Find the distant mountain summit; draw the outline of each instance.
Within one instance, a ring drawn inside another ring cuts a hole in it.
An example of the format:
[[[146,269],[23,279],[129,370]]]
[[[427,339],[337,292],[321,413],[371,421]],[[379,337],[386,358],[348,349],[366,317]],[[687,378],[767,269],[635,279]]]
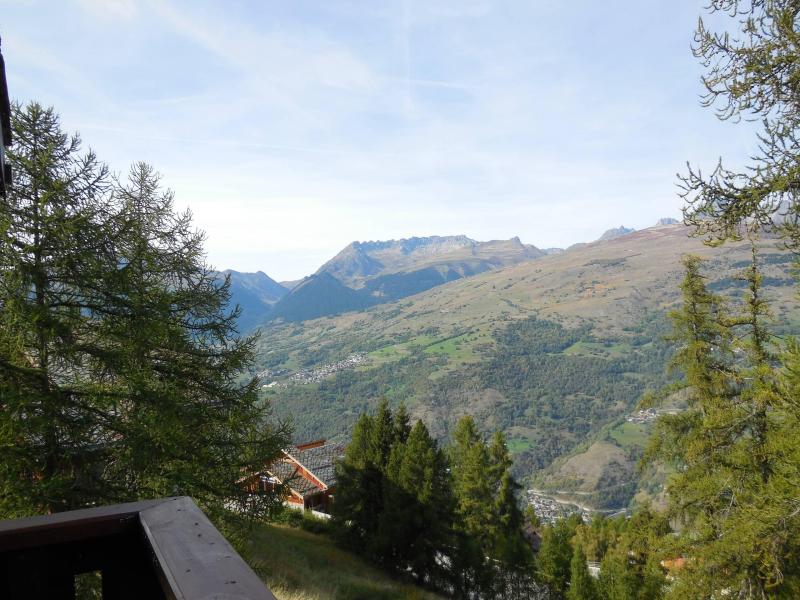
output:
[[[631,233],[635,233],[635,229],[625,227],[621,225],[620,227],[610,229],[603,233],[601,237],[597,241],[606,241],[618,238]]]
[[[365,244],[354,241],[318,269],[317,275],[324,273],[330,274],[341,282],[352,282],[359,281],[376,274],[384,269],[384,265],[369,254]]]
[[[506,240],[477,241],[463,235],[402,238],[397,240],[353,241],[324,264],[312,275],[296,281],[277,283],[262,272],[244,273],[229,270],[222,273],[231,275],[232,300],[243,308],[239,322],[240,328],[244,333],[268,321],[279,320],[294,322],[359,310],[417,294],[446,283],[499,268],[564,252],[561,248],[541,249],[533,245],[525,244],[517,237]],[[632,228],[621,226],[605,232],[597,241],[610,241],[634,232]],[[655,226],[677,224],[678,220],[662,217]],[[568,247],[568,251],[587,245],[582,243]]]
[[[523,244],[517,236],[508,240],[497,240],[486,242],[479,242],[462,235],[445,236],[415,237],[397,240],[357,242],[351,243],[318,270],[316,274],[329,273],[350,287],[363,288],[369,278],[390,273],[407,272],[433,265],[461,261],[483,262],[490,268],[541,256],[545,253],[534,246]]]
[[[679,224],[681,222],[673,218],[666,217],[660,219],[656,222],[655,226],[663,226]]]
[[[270,318],[296,321],[337,314],[395,300],[424,291],[444,283],[504,266],[538,258],[547,254],[533,245],[523,244],[517,236],[508,240],[476,241],[463,235],[447,236],[414,237],[396,240],[353,242],[324,264],[315,274],[299,283],[276,304]]]
[[[246,332],[259,324],[265,316],[280,299],[289,293],[288,289],[275,281],[263,272],[250,273],[240,272],[228,269],[217,274],[220,279],[230,275],[231,285],[230,289],[231,295],[231,304],[237,304],[241,307],[242,311],[238,321],[238,325],[241,332]]]

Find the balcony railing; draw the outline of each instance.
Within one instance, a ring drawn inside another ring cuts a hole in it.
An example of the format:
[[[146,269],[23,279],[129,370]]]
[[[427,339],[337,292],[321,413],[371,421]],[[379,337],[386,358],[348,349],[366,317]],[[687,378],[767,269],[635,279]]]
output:
[[[160,599],[179,600],[210,599],[236,599],[275,600],[272,594],[189,497],[177,497],[87,509],[0,522],[0,599],[76,599],[76,577],[86,573],[98,574],[104,600]]]

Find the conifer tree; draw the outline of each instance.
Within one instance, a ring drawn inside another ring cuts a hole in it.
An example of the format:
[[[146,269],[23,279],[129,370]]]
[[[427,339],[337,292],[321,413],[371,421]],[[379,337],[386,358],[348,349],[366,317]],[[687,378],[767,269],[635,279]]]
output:
[[[586,556],[581,546],[577,545],[574,549],[570,564],[570,583],[566,595],[566,600],[595,600],[597,596],[595,588],[594,581],[589,573]]]
[[[742,278],[747,284],[747,290],[744,296],[744,312],[734,323],[740,329],[744,329],[742,348],[748,359],[747,367],[743,373],[743,378],[746,383],[742,388],[740,401],[744,406],[747,413],[747,442],[750,446],[749,453],[753,461],[752,469],[761,476],[761,483],[767,484],[774,470],[774,458],[770,446],[770,439],[774,437],[774,429],[780,426],[781,419],[775,420],[776,414],[774,410],[778,401],[778,381],[776,369],[776,359],[772,353],[772,337],[766,324],[770,318],[769,305],[762,292],[762,277],[758,268],[758,248],[755,242],[751,242],[752,259]]]
[[[798,71],[798,9],[795,0],[715,0],[707,6],[717,30],[700,21],[696,32],[694,52],[707,70],[702,80],[706,89],[705,105],[716,109],[718,118],[759,122],[758,149],[745,169],[728,169],[721,163],[707,176],[692,168],[683,178],[686,220],[713,245],[768,229],[781,235],[787,246],[796,252],[800,246],[800,217],[798,157],[800,153],[800,96],[796,82]],[[726,582],[710,583],[711,587],[722,585],[743,597],[759,597],[766,594],[797,594],[797,562],[792,558],[798,554],[792,540],[797,538],[797,494],[789,492],[798,479],[797,435],[789,424],[796,423],[797,404],[794,385],[797,343],[790,339],[778,361],[769,355],[772,344],[763,325],[767,310],[759,291],[761,282],[754,262],[746,277],[749,287],[745,313],[734,322],[739,337],[743,338],[746,361],[741,377],[739,446],[730,455],[730,462],[739,464],[737,483],[731,493],[731,508],[724,511],[729,523],[714,554],[722,560],[718,571],[729,574]],[[680,579],[690,581],[702,564],[715,565],[699,557]],[[784,369],[779,371],[775,362],[783,362]]]
[[[800,92],[796,84],[800,54],[797,43],[798,28],[796,0],[713,0],[706,5],[712,17],[709,21],[700,20],[695,35],[694,53],[706,70],[702,80],[705,89],[704,106],[715,109],[718,118],[736,123],[743,120],[760,123],[761,127],[757,134],[758,150],[744,169],[726,169],[721,161],[709,175],[692,168],[683,178],[686,220],[715,244],[740,237],[744,229],[752,232],[766,226],[779,232],[793,249],[800,247],[800,203],[798,199],[800,180],[797,158],[800,154]]]
[[[684,262],[686,275],[681,286],[684,299],[683,310],[671,313],[675,330],[672,340],[679,345],[672,365],[683,373],[682,385],[687,390],[689,409],[677,415],[666,415],[659,420],[647,456],[659,455],[680,465],[679,473],[669,482],[673,514],[690,520],[696,518],[709,525],[707,518],[714,520],[714,515],[729,493],[730,458],[741,430],[738,408],[735,401],[737,373],[733,364],[729,318],[721,299],[708,291],[699,270],[700,262],[697,257],[687,257]],[[708,535],[713,537],[711,530],[706,530]]]
[[[380,401],[376,414],[373,418],[373,430],[370,443],[371,460],[384,472],[388,462],[392,447],[395,441],[395,425],[392,413],[385,398]]]
[[[411,431],[410,419],[405,404],[401,403],[394,415],[394,436],[395,442],[404,443],[406,442]]]
[[[270,427],[264,405],[257,397],[257,379],[251,376],[242,385],[231,380],[250,366],[254,350],[254,338],[239,338],[235,327],[238,311],[226,309],[230,299],[229,280],[219,284],[216,273],[206,265],[203,247],[204,235],[193,228],[190,212],[175,213],[172,192],[161,188],[158,174],[148,164],[138,163],[131,168],[127,181],[117,181],[113,190],[119,210],[113,243],[114,261],[120,268],[108,271],[102,282],[109,294],[102,321],[105,358],[94,366],[93,379],[114,386],[123,399],[112,407],[113,413],[126,415],[116,428],[124,443],[111,445],[109,479],[126,482],[128,488],[136,486],[135,496],[186,494],[208,506],[220,498],[248,500],[252,509],[271,510],[279,499],[277,493],[245,498],[237,481],[242,472],[258,472],[276,456],[288,441],[284,431]]]
[[[450,448],[450,461],[453,479],[453,492],[456,499],[456,524],[459,542],[457,555],[454,559],[457,571],[461,574],[461,586],[464,594],[474,593],[491,594],[495,584],[495,568],[488,558],[493,549],[495,528],[493,514],[495,497],[491,459],[488,449],[471,416],[465,416],[457,423],[453,436],[453,443]]]
[[[451,486],[446,458],[421,421],[417,421],[404,444],[394,446],[386,480],[385,495],[385,510],[382,516],[381,537],[384,545],[391,548],[392,567],[403,572],[408,569],[419,582],[441,585],[445,578],[444,570],[438,559],[451,552],[452,544],[451,534],[453,517]]]
[[[488,449],[489,454],[491,486],[495,490],[499,489],[503,477],[511,468],[513,462],[508,451],[505,434],[500,430],[496,430],[493,434]]]
[[[507,470],[503,473],[495,504],[494,514],[495,518],[491,555],[499,566],[496,588],[512,591],[524,589],[528,584],[533,570],[533,553],[530,545],[523,535],[524,517],[517,500],[517,492],[520,487]]]
[[[781,394],[782,381],[789,371],[779,369],[778,357],[772,353],[776,345],[767,325],[770,319],[769,307],[761,289],[762,278],[759,272],[757,247],[753,243],[751,264],[742,277],[749,284],[744,299],[744,311],[734,322],[747,364],[742,370],[742,382],[739,402],[742,408],[745,429],[740,442],[741,482],[737,500],[729,509],[726,537],[715,551],[729,556],[723,564],[727,572],[730,587],[737,587],[741,597],[758,597],[769,594],[793,596],[798,593],[800,586],[800,571],[797,559],[800,524],[796,509],[788,508],[796,503],[796,483],[798,479],[798,455],[789,449],[797,444],[797,408],[796,397]],[[785,353],[783,359],[792,359]]]
[[[469,574],[473,584],[485,593],[493,588],[497,594],[501,588],[529,586],[532,561],[531,549],[523,534],[524,519],[516,496],[519,486],[510,473],[511,461],[503,432],[495,432],[489,445],[478,431],[473,418],[467,415],[458,422],[453,435],[453,444],[450,450],[458,528],[463,538],[460,558],[462,571]]]
[[[386,465],[375,463],[375,418],[365,413],[359,417],[354,427],[351,440],[346,449],[344,458],[336,464],[337,480],[337,488],[336,501],[333,506],[333,524],[339,538],[347,545],[363,551],[377,534],[381,515],[383,511],[383,482]]]
[[[671,313],[675,332],[672,339],[679,346],[672,364],[684,376],[681,384],[687,391],[688,409],[677,415],[664,415],[658,421],[645,457],[658,456],[674,465],[677,471],[668,484],[670,515],[682,523],[683,539],[696,557],[700,549],[710,550],[722,537],[730,503],[737,500],[740,475],[737,465],[741,460],[739,442],[743,429],[743,413],[736,399],[738,374],[732,356],[730,319],[721,299],[708,291],[700,271],[700,259],[691,256],[684,259],[686,274],[681,287],[683,294],[683,309]],[[719,566],[721,554],[704,552],[703,563],[711,569],[697,574],[692,584],[712,593],[716,585],[713,573]],[[681,552],[679,543],[674,552]]]
[[[420,420],[409,431],[407,414],[403,408],[393,415],[387,404],[383,401],[374,415],[363,414],[358,420],[344,457],[337,465],[338,481],[336,502],[334,506],[334,524],[340,539],[390,571],[412,574],[420,583],[442,588],[451,578],[441,558],[454,554],[452,485],[446,457]]]
[[[15,184],[0,201],[3,227],[0,243],[0,435],[0,518],[75,508],[102,497],[106,490],[91,477],[93,463],[102,464],[98,443],[113,438],[113,431],[93,414],[101,400],[83,365],[100,351],[95,347],[96,331],[90,311],[104,306],[104,293],[96,284],[110,263],[114,210],[109,197],[110,181],[106,169],[91,151],[81,155],[80,137],[65,134],[54,111],[33,103],[23,108],[15,106],[11,117],[15,143],[7,155],[15,171]]]
[[[681,370],[688,395],[688,410],[679,415],[660,417],[649,452],[672,463],[678,469],[668,484],[670,515],[682,525],[679,538],[665,540],[668,553],[688,559],[669,589],[671,598],[693,593],[711,597],[725,590],[734,590],[743,598],[757,598],[796,589],[797,575],[795,556],[798,521],[791,507],[792,477],[797,477],[796,458],[785,442],[797,435],[785,425],[795,421],[796,400],[782,400],[780,377],[770,353],[770,339],[764,323],[767,312],[760,290],[760,279],[755,261],[745,275],[748,285],[744,314],[734,318],[718,308],[721,302],[703,284],[697,259],[687,258],[683,310],[674,315],[676,338],[680,345],[674,364]],[[741,358],[731,357],[739,347]]]
[[[520,486],[507,470],[502,477],[494,508],[495,526],[495,547],[492,555],[506,564],[524,567],[528,565],[530,556],[530,548],[523,538],[522,531],[524,523],[524,518],[517,499],[517,492]]]
[[[283,429],[268,426],[266,406],[258,401],[255,377],[238,384],[253,360],[253,339],[238,339],[234,326],[236,311],[228,311],[229,284],[220,286],[203,258],[202,235],[192,230],[190,214],[174,214],[171,194],[160,190],[157,177],[147,165],[135,165],[128,184],[112,183],[93,154],[80,155],[78,138],[63,134],[53,110],[34,104],[14,109],[15,145],[9,155],[19,176],[1,206],[7,225],[0,240],[0,405],[0,443],[4,457],[0,470],[0,511],[7,516],[175,494],[190,495],[218,515],[232,500],[251,501],[238,482],[242,475],[259,471],[288,440]],[[274,508],[277,498],[266,495],[251,508]]]
[[[490,456],[486,445],[471,416],[467,416],[458,421],[453,437],[453,444],[451,448],[451,462],[453,475],[454,491],[458,504],[459,524],[466,534],[484,548],[489,547],[492,522],[492,512],[494,501],[494,490],[492,486],[492,470]]]
[[[570,579],[570,569],[573,551],[571,541],[577,527],[580,523],[580,518],[569,517],[565,519],[559,519],[553,525],[545,526],[542,531],[542,539],[540,548],[536,556],[536,570],[539,579],[548,586],[552,597],[557,599],[564,598],[568,588]]]
[[[628,552],[624,544],[618,544],[604,556],[601,562],[598,583],[599,595],[605,600],[636,600],[638,587],[635,575],[629,565]]]
[[[616,542],[616,549],[623,549],[625,553],[625,564],[632,574],[629,580],[631,588],[636,590],[636,597],[644,599],[657,599],[663,596],[666,585],[663,569],[660,564],[659,547],[659,540],[671,534],[668,518],[665,514],[655,511],[648,506],[640,506],[629,519],[625,521],[621,538]]]

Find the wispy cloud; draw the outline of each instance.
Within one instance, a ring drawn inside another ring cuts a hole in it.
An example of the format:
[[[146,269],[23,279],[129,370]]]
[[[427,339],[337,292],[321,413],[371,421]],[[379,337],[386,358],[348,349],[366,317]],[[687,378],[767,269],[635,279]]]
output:
[[[321,261],[352,240],[463,232],[479,239],[519,237],[541,246],[565,245],[595,237],[610,225],[647,226],[658,217],[678,214],[674,175],[686,159],[714,158],[721,146],[745,155],[750,139],[707,116],[696,103],[698,71],[687,49],[698,8],[628,0],[578,5],[556,1],[414,0],[316,2],[311,0],[224,3],[196,0],[78,0],[41,6],[19,2],[4,4],[1,32],[14,97],[40,99],[62,110],[65,128],[81,130],[86,141],[119,172],[136,159],[153,162],[176,192],[179,205],[192,207],[199,226],[207,231],[211,262],[221,267],[263,271],[290,280],[315,270]]]

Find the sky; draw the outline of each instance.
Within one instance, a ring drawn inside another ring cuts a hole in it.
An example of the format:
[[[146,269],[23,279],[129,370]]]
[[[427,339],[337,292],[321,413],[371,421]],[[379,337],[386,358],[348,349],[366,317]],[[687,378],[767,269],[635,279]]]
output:
[[[700,103],[702,67],[691,54],[692,35],[706,0],[358,0],[229,0],[222,2],[155,0],[0,0],[0,32],[11,98],[55,106],[66,130],[80,132],[83,142],[121,176],[137,160],[152,164],[175,194],[177,207],[192,209],[196,226],[206,232],[208,260],[215,268],[265,272],[277,280],[293,280],[309,274],[350,242],[419,236],[464,234],[478,240],[519,238],[543,248],[594,240],[612,226],[649,227],[660,217],[680,217],[676,173],[685,171],[687,161],[708,170],[722,155],[735,164],[753,151],[754,139],[747,127],[719,121]]]

